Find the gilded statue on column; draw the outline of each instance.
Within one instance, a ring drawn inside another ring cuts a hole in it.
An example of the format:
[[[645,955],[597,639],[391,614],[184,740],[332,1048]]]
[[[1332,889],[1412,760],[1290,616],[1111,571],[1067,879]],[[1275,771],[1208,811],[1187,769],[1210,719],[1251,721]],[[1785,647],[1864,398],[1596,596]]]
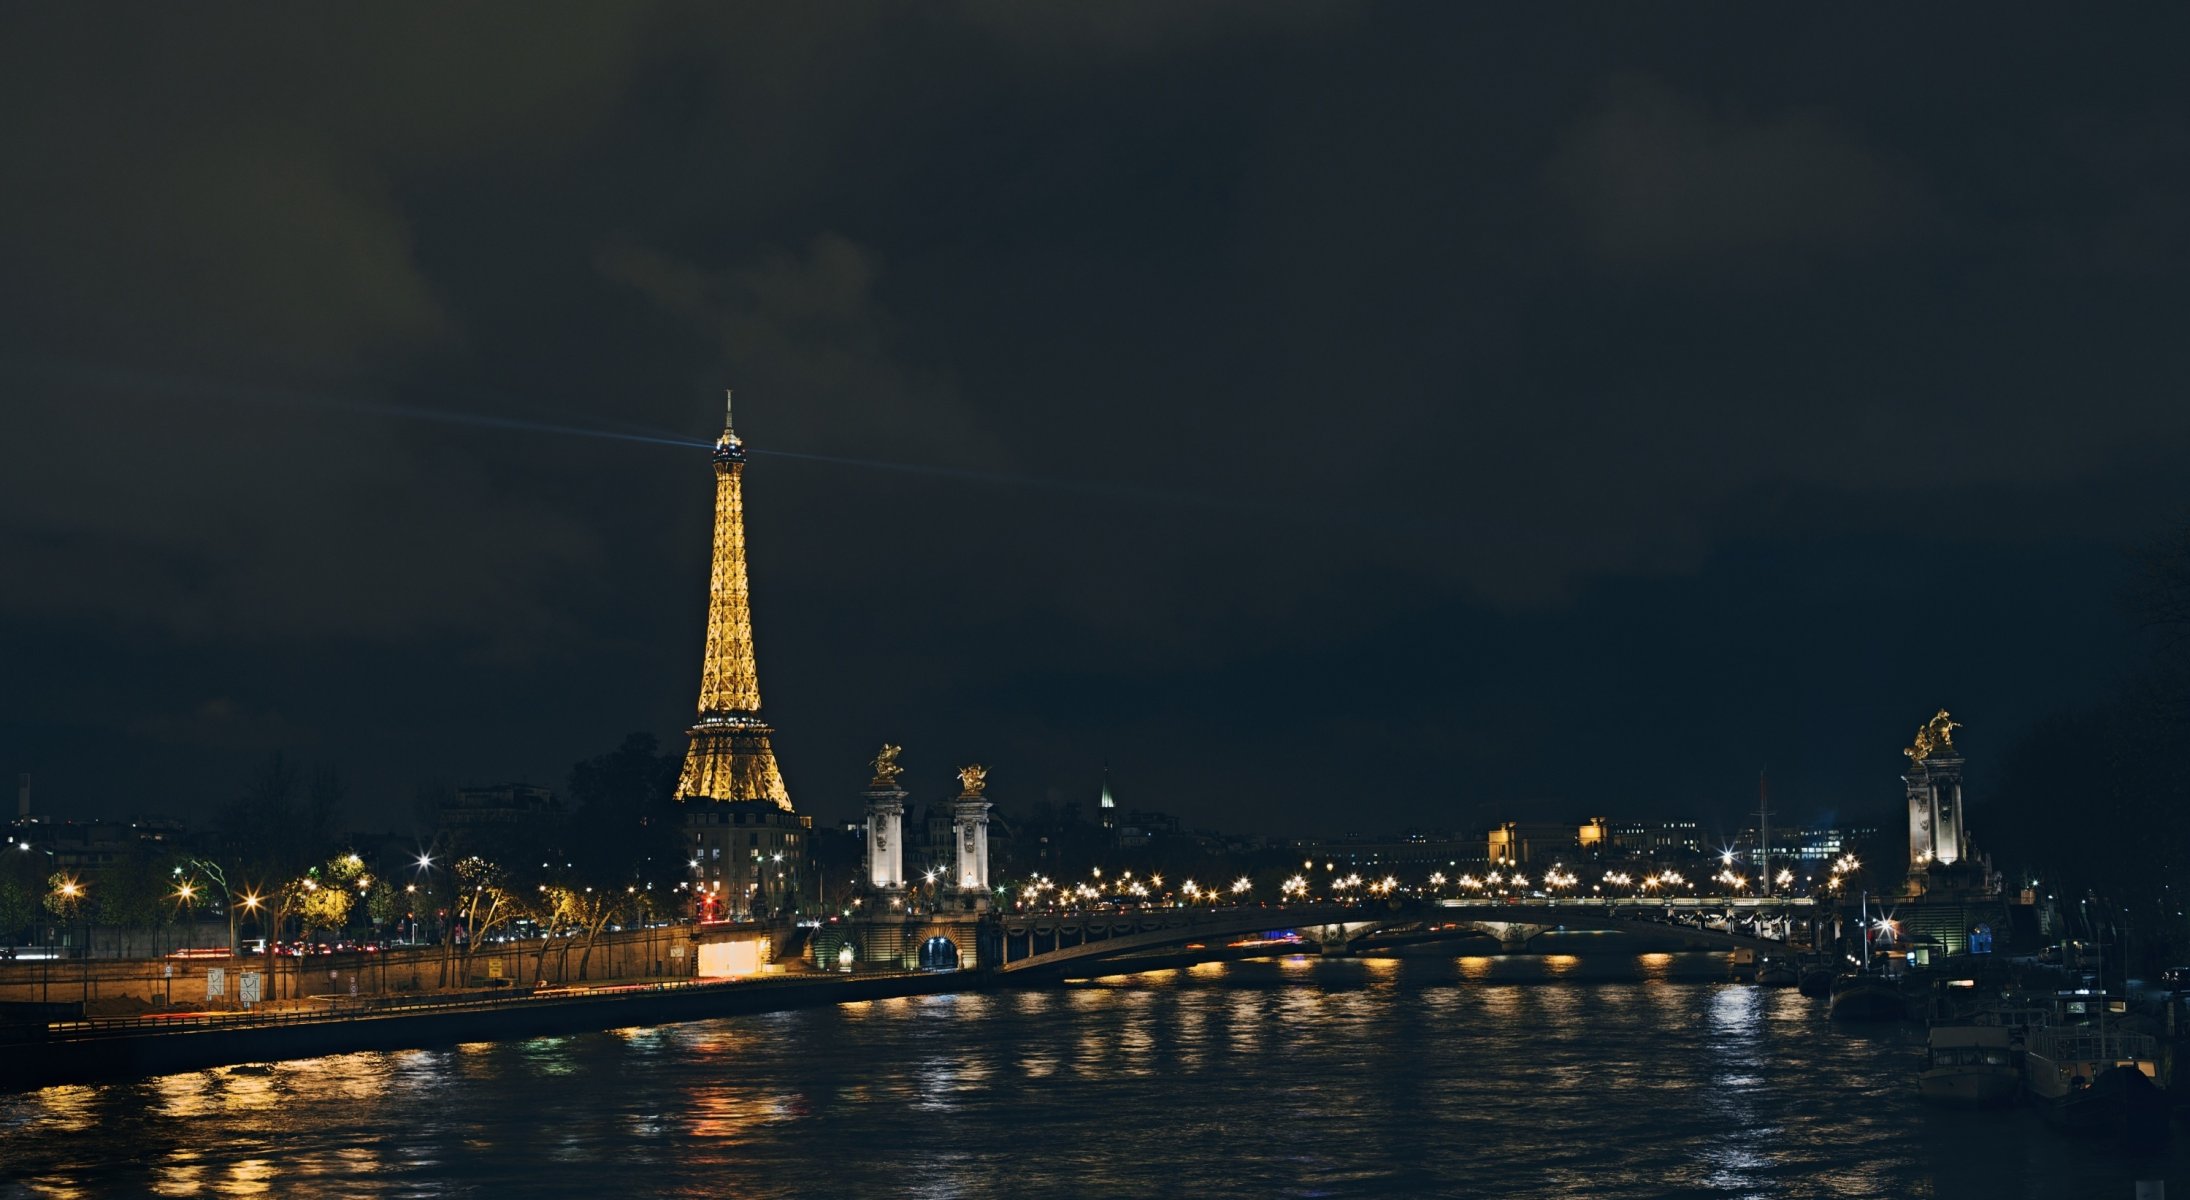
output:
[[[1952,730],[1962,726],[1951,719],[1947,710],[1941,708],[1932,719],[1919,729],[1914,745],[1904,750],[1904,754],[1914,762],[1920,763],[1941,752],[1953,750]]]
[[[965,797],[981,797],[985,788],[986,768],[979,764],[972,764],[961,768],[958,773]]]
[[[878,754],[872,761],[874,772],[872,786],[879,788],[893,788],[904,769],[898,763],[898,758],[903,748],[893,744],[884,744]]]

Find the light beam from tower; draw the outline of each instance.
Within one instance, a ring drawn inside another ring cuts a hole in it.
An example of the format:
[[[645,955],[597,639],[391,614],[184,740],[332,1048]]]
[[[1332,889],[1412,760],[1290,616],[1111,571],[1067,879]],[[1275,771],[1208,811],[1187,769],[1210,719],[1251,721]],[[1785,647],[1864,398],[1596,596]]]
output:
[[[746,461],[745,448],[732,427],[729,396],[726,392],[725,425],[712,453],[717,485],[708,627],[696,724],[687,731],[691,740],[675,794],[681,802],[769,801],[789,812],[793,807],[770,743],[771,727],[762,721],[750,613],[742,502],[742,473]]]

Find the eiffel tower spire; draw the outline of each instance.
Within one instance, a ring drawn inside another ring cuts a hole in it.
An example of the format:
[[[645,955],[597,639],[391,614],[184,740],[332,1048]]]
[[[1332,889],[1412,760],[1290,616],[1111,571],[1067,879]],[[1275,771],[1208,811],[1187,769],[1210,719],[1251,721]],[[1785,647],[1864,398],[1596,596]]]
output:
[[[761,718],[751,621],[742,508],[742,473],[746,459],[743,444],[732,429],[727,391],[725,424],[712,456],[717,480],[710,607],[697,722],[688,732],[691,740],[676,791],[679,801],[770,801],[790,812],[792,806],[769,740],[772,729]]]

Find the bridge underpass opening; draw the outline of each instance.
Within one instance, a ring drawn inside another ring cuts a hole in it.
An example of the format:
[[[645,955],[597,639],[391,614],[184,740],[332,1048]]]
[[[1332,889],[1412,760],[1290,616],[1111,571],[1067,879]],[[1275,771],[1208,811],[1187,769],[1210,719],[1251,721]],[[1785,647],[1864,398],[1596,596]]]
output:
[[[947,937],[935,936],[927,939],[919,949],[919,967],[924,970],[958,970],[961,964],[960,951],[954,941]]]
[[[762,967],[763,945],[760,939],[702,943],[698,948],[698,973],[704,977],[736,977],[760,973]]]

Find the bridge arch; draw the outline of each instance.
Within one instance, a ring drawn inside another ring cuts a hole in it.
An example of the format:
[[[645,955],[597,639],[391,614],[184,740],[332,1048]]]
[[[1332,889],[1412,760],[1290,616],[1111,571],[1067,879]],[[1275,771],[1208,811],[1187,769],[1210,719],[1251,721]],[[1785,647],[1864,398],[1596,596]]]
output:
[[[944,971],[960,969],[962,963],[961,950],[952,938],[941,935],[933,935],[923,941],[918,951],[918,965],[922,970]]]
[[[1496,938],[1508,952],[1522,951],[1533,937],[1549,929],[1575,927],[1632,932],[1709,949],[1780,950],[1784,942],[1737,932],[1736,917],[1761,918],[1770,910],[1780,916],[1812,906],[1809,900],[1687,902],[1560,899],[1528,901],[1398,900],[1376,903],[1312,902],[1294,905],[1073,914],[1051,913],[1002,916],[995,929],[1000,952],[993,964],[1001,975],[1053,975],[1071,971],[1101,973],[1135,969],[1135,959],[1178,966],[1180,955],[1203,954],[1201,961],[1285,952],[1281,941],[1258,941],[1258,936],[1283,932],[1307,950],[1333,955],[1476,935]],[[1723,922],[1724,928],[1709,928],[1708,920]]]

